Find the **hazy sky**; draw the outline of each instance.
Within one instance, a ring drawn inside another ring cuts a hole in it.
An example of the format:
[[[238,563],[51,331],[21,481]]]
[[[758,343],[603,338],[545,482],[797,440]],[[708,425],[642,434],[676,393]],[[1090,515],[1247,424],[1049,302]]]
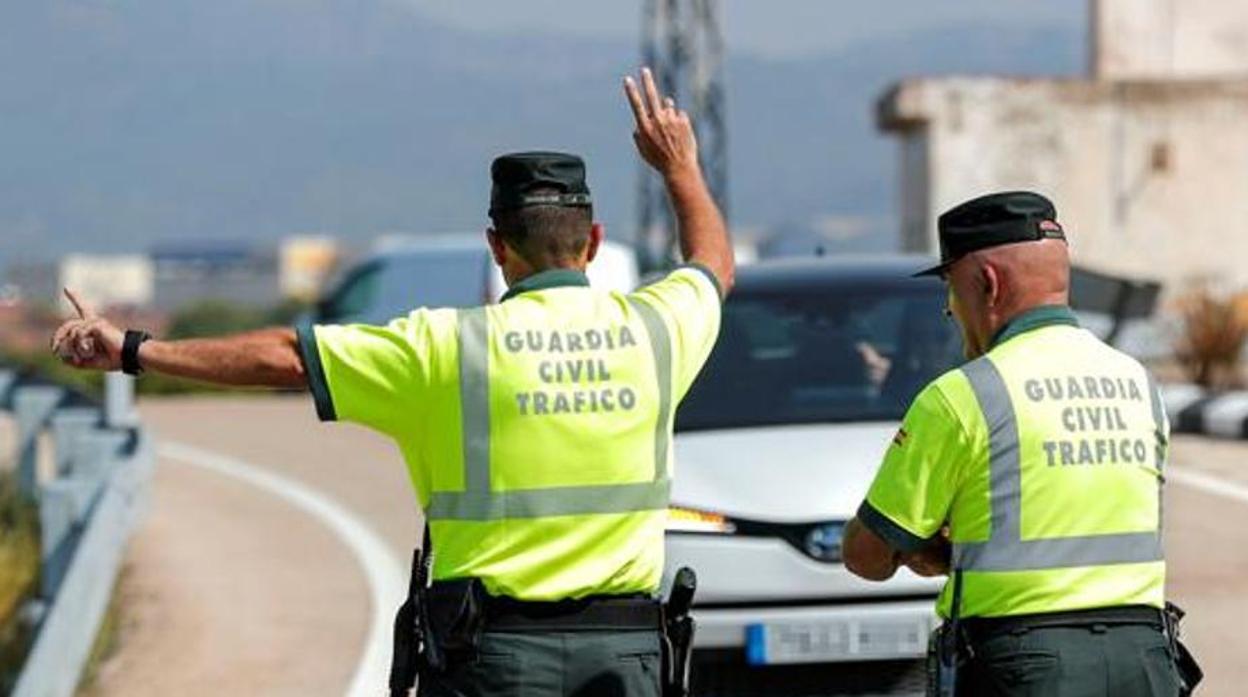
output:
[[[930,26],[971,22],[1033,22],[1081,27],[1086,23],[1087,0],[722,0],[726,39],[732,48],[774,58],[807,54],[840,48],[858,39],[908,33]],[[459,26],[504,33],[527,30],[634,41],[639,33],[641,0],[388,0],[413,5],[425,13]]]
[[[26,68],[0,73],[0,149],[7,159],[0,186],[0,272],[8,254],[36,257],[72,250],[144,249],[155,240],[228,236],[269,240],[300,230],[329,231],[359,240],[385,230],[465,230],[479,227],[482,163],[502,149],[552,144],[586,153],[595,163],[595,185],[617,193],[598,210],[614,230],[632,231],[637,163],[622,134],[629,128],[615,77],[635,64],[642,0],[0,0],[0,61]],[[1081,70],[1086,0],[719,0],[732,60],[728,80],[735,223],[756,228],[846,215],[885,222],[895,209],[896,145],[875,130],[871,106],[889,83],[905,75],[936,73],[1076,74]],[[527,84],[555,85],[553,99],[531,91]],[[604,79],[600,85],[580,83],[581,75]]]

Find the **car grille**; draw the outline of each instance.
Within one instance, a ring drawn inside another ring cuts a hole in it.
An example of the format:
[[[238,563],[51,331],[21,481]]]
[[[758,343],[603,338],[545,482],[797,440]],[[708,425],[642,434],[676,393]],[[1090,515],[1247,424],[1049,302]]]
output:
[[[736,518],[725,518],[732,528],[731,534],[736,536],[781,539],[805,556],[823,563],[841,563],[840,536],[846,521],[822,521],[806,523],[775,523]],[[822,529],[830,532],[820,548],[821,554],[815,554],[811,544],[812,534]],[[674,535],[701,535],[706,533],[696,532],[668,531]]]

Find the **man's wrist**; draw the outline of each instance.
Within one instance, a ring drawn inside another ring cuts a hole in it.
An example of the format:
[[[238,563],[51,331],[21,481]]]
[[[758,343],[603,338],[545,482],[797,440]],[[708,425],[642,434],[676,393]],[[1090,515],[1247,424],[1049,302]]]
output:
[[[700,167],[696,162],[685,164],[681,164],[660,172],[660,173],[668,188],[671,189],[692,185],[700,185],[702,182],[702,175]]]
[[[121,368],[123,373],[134,376],[140,375],[143,371],[142,363],[139,354],[142,345],[153,337],[147,331],[129,329],[124,332],[123,343],[121,351]]]

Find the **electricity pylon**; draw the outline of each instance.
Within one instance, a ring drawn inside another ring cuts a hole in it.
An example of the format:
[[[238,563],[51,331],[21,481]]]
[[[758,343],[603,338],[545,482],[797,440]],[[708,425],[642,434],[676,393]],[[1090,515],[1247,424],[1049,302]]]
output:
[[[689,113],[698,139],[701,166],[712,194],[726,217],[728,209],[727,136],[723,79],[723,43],[719,0],[644,0],[642,38],[642,62],[654,70],[662,93],[674,97],[678,107]],[[675,222],[661,181],[644,165],[639,176],[638,239],[643,267],[649,270],[667,267],[677,258]]]

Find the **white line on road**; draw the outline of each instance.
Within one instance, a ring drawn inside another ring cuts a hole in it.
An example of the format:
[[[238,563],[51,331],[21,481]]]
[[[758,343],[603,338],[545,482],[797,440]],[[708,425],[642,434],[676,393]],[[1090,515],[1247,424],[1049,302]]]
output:
[[[1168,482],[1172,482],[1210,494],[1223,497],[1243,503],[1248,503],[1248,486],[1203,473],[1186,469],[1167,468],[1165,476]]]
[[[164,441],[159,450],[161,456],[243,481],[275,495],[316,518],[329,527],[354,554],[366,576],[371,596],[372,613],[367,639],[355,672],[346,693],[347,697],[363,697],[387,692],[388,666],[390,651],[391,613],[406,597],[405,572],[389,548],[364,522],[328,497],[305,484],[242,461],[181,443]]]

